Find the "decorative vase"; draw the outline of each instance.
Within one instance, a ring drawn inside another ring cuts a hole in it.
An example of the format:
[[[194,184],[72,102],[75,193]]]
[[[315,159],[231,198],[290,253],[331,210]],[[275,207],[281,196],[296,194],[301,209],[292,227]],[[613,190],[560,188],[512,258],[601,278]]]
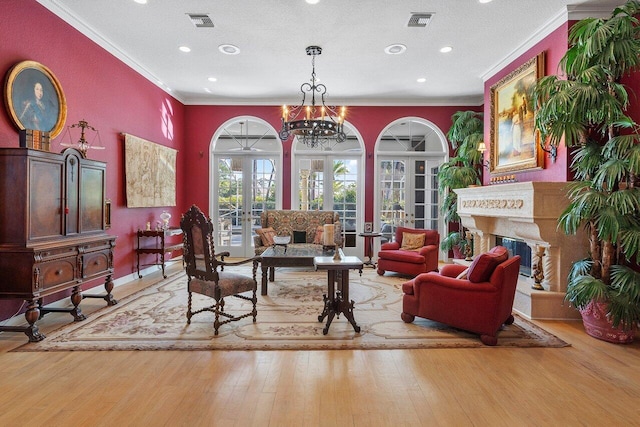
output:
[[[622,344],[630,343],[634,340],[635,328],[625,329],[620,325],[616,328],[613,327],[610,317],[607,314],[607,304],[602,302],[591,301],[585,308],[580,310],[582,317],[585,330],[588,335],[598,339],[613,343]]]
[[[160,218],[162,219],[162,227],[164,230],[168,229],[169,225],[169,221],[171,217],[171,214],[166,211],[164,211],[160,214]]]
[[[459,246],[454,246],[452,250],[454,259],[464,259],[465,257],[464,253],[462,251]]]

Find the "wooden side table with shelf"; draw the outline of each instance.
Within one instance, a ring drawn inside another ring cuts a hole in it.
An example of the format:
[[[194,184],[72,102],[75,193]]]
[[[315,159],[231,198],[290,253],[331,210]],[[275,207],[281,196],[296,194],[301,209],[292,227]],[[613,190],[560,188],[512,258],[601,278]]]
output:
[[[183,250],[183,244],[181,239],[178,243],[174,236],[182,236],[182,228],[171,227],[163,230],[137,230],[137,247],[136,251],[137,257],[137,267],[138,277],[142,278],[140,271],[140,266],[161,265],[163,277],[166,278],[165,267],[165,263],[173,261],[177,261],[178,259],[165,260],[165,254]],[[155,262],[147,264],[140,264],[140,254],[150,254],[155,255]],[[155,238],[154,246],[141,246],[141,240],[147,238]]]

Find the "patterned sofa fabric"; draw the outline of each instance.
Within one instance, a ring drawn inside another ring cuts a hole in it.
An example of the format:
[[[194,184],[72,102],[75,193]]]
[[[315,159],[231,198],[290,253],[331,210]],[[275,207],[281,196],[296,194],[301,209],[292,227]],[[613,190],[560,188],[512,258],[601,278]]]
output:
[[[322,227],[326,224],[334,224],[334,241],[341,246],[342,242],[342,232],[341,225],[338,213],[333,211],[311,211],[289,210],[266,210],[260,214],[261,228],[273,228],[277,236],[291,236],[291,245],[306,245],[313,244],[316,239],[316,234],[318,227]],[[254,235],[255,254],[259,255],[266,250],[268,246],[263,246],[262,241],[260,236]],[[294,243],[294,234],[297,241],[300,237],[306,235],[305,242]]]

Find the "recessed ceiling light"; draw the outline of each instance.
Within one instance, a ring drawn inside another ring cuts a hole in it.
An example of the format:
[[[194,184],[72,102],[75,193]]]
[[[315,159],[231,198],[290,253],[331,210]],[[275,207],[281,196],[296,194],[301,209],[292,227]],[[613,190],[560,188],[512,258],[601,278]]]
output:
[[[218,47],[218,48],[222,53],[230,55],[235,55],[240,53],[240,49],[237,47],[233,45],[229,44],[223,44]]]
[[[217,78],[213,77],[208,77],[207,81],[208,80],[210,82],[216,82],[217,80]]]
[[[147,4],[147,0],[133,0],[137,3],[142,4]]]
[[[180,46],[179,49],[181,51],[187,53],[191,51],[191,49],[189,47],[185,46]]]
[[[401,54],[405,52],[407,48],[405,45],[401,44],[394,44],[387,46],[384,50],[384,52],[388,54],[393,55]]]
[[[483,4],[491,2],[493,0],[478,0],[479,2],[479,3]]]
[[[320,0],[307,0],[305,1],[309,4],[315,4],[319,3]]]
[[[417,81],[419,83],[424,83],[426,82],[426,78],[422,77],[420,78],[418,78]]]
[[[441,53],[448,53],[452,51],[452,47],[450,46],[444,46],[446,47],[442,47],[440,50]]]

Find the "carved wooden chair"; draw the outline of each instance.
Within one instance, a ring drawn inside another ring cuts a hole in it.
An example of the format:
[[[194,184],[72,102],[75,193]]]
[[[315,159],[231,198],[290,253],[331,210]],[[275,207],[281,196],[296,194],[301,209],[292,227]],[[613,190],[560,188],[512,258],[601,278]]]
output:
[[[215,335],[218,335],[219,327],[224,324],[250,316],[256,321],[257,285],[256,274],[261,258],[257,257],[233,262],[224,262],[224,256],[230,256],[228,252],[214,254],[213,222],[194,204],[181,218],[180,225],[183,231],[185,268],[188,279],[188,296],[187,323],[189,324],[193,315],[206,311],[213,312],[215,316],[214,325]],[[235,315],[225,312],[225,304],[224,297],[232,296],[252,302],[253,308],[251,312],[240,315]],[[192,296],[193,292],[213,298],[216,302],[210,306],[192,311]],[[231,267],[249,263],[253,263],[252,277],[246,275],[224,271],[224,267]],[[242,294],[251,291],[251,297]]]

